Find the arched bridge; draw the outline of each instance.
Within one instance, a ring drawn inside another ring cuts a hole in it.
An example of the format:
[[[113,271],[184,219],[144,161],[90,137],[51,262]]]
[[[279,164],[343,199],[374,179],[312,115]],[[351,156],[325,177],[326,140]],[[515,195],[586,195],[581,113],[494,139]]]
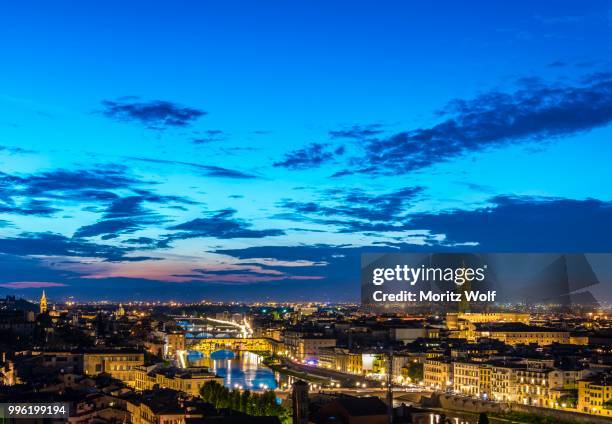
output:
[[[208,356],[213,352],[220,350],[230,350],[234,352],[247,351],[270,351],[271,347],[270,342],[264,338],[207,338],[207,339],[196,339],[187,349],[198,351]]]
[[[211,334],[214,336],[220,336],[220,334],[237,336],[239,335],[244,338],[252,337],[253,331],[248,321],[243,318],[242,322],[239,322],[227,320],[222,320],[209,317],[181,317],[175,317],[176,324],[182,328],[194,338],[201,334]]]

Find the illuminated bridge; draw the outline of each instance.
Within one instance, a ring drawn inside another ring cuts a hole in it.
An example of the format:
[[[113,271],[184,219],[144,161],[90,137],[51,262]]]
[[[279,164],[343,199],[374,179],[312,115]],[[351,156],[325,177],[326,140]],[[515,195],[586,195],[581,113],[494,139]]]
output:
[[[253,332],[249,324],[245,319],[241,324],[233,321],[222,320],[206,317],[199,318],[189,317],[175,317],[176,323],[187,332],[186,337],[190,339],[221,338],[231,338],[238,337],[247,338],[252,336]]]
[[[205,339],[192,340],[187,349],[200,352],[207,356],[214,352],[221,350],[228,350],[233,352],[250,351],[256,352],[261,351],[270,351],[271,347],[270,342],[264,338],[209,338]]]

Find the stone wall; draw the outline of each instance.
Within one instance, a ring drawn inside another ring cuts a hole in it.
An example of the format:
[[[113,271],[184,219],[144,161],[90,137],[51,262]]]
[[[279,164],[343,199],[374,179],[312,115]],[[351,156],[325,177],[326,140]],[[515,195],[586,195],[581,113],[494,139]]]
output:
[[[507,404],[496,403],[464,397],[440,394],[437,400],[438,406],[445,409],[463,411],[477,413],[485,412],[488,413],[501,413],[509,410]]]
[[[446,409],[474,413],[500,413],[511,412],[524,413],[572,422],[590,424],[611,424],[612,422],[609,418],[563,410],[537,407],[519,404],[497,403],[463,397],[444,394],[432,394],[429,398],[423,397],[421,405],[425,407],[437,407]]]
[[[572,421],[577,423],[594,424],[608,424],[612,423],[610,418],[587,414],[563,410],[537,407],[518,404],[512,404],[510,407],[512,412],[528,413],[531,414],[545,416],[561,420]]]

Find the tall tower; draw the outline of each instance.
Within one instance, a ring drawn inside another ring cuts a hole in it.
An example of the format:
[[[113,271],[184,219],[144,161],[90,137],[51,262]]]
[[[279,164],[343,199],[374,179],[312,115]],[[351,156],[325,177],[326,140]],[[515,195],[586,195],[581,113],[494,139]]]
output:
[[[47,299],[44,291],[43,289],[42,295],[40,299],[40,313],[43,314],[46,312],[47,312]]]
[[[293,384],[292,394],[293,412],[293,424],[307,424],[308,422],[309,401],[308,392],[308,385],[304,380],[299,380]]]

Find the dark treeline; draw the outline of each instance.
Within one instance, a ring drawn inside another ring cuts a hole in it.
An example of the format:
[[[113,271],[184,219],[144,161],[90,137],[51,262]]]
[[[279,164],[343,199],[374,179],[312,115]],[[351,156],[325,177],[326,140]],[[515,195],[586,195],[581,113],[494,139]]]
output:
[[[290,411],[277,403],[274,391],[267,391],[260,394],[256,393],[252,393],[248,390],[230,390],[215,381],[209,381],[202,386],[201,391],[201,396],[203,400],[212,404],[217,408],[225,408],[239,411],[254,416],[277,416],[283,422],[290,422]]]

